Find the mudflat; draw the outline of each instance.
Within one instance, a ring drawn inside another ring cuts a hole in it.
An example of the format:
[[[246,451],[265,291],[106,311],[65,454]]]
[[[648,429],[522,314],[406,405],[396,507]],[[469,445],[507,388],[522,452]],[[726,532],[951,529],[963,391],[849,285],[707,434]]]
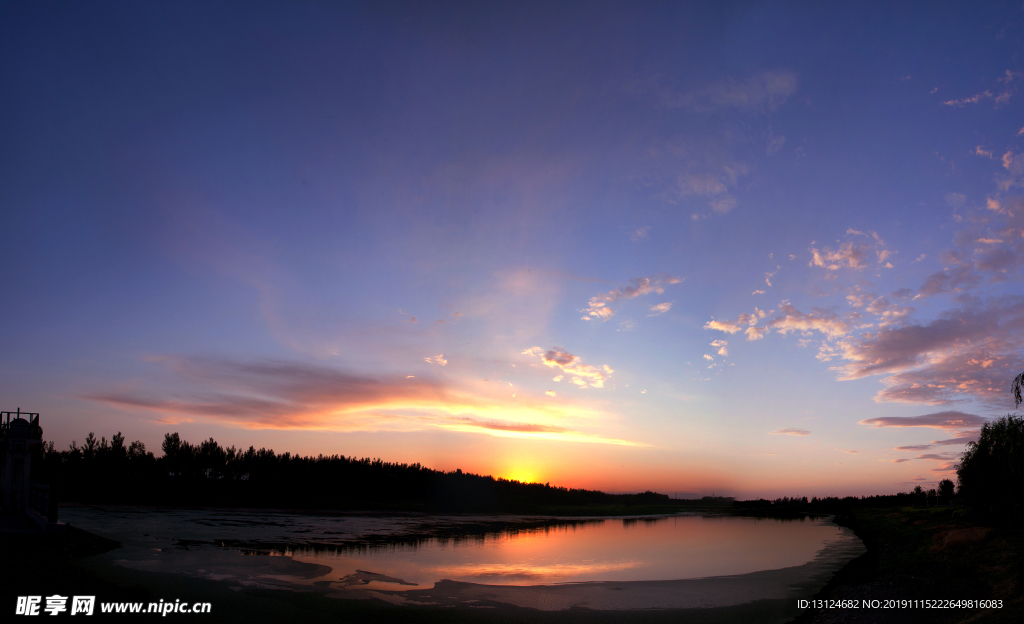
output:
[[[864,552],[862,541],[844,529],[839,539],[830,540],[812,560],[800,565],[747,573],[672,580],[640,580],[509,585],[467,582],[445,579],[418,585],[371,568],[341,575],[327,566],[299,560],[279,551],[245,551],[240,544],[227,545],[206,540],[191,540],[166,549],[161,540],[147,541],[76,560],[56,560],[47,565],[47,581],[36,589],[20,584],[36,594],[48,594],[55,580],[68,591],[76,591],[86,579],[99,600],[193,600],[213,603],[219,621],[265,621],[300,616],[306,621],[361,622],[385,621],[590,622],[663,621],[784,623],[797,615],[797,599],[813,596],[841,567]],[[128,514],[133,525],[145,524],[145,512]],[[212,524],[203,516],[200,528],[209,529]],[[537,518],[521,519],[525,526],[536,524]],[[463,518],[473,524],[480,524],[481,518]],[[306,529],[291,527],[288,533]],[[456,531],[446,523],[448,534]],[[515,524],[513,517],[501,521]]]
[[[492,605],[509,605],[545,611],[560,611],[572,609],[607,610],[670,609],[710,609],[735,606],[753,602],[787,599],[794,605],[789,617],[796,615],[796,599],[809,597],[848,562],[866,552],[861,542],[856,538],[832,541],[815,559],[801,566],[738,575],[676,580],[576,583],[530,586],[488,585],[445,580],[435,584],[434,588],[400,591],[344,589],[350,593],[361,591],[365,594],[396,604],[433,605],[445,607]]]

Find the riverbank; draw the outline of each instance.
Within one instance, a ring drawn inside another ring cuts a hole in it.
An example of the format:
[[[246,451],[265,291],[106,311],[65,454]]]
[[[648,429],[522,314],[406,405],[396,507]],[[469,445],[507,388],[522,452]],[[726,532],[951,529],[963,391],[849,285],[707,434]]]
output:
[[[861,508],[838,520],[852,529],[865,544],[868,552],[844,566],[814,598],[823,601],[857,601],[859,608],[810,608],[794,620],[793,624],[873,623],[878,624],[917,622],[942,623],[968,622],[986,624],[1024,621],[1024,535],[1011,529],[990,526],[972,519],[963,510],[950,508],[877,509]],[[884,608],[887,601],[918,600],[943,601],[944,600],[1002,600],[1002,608]],[[880,600],[883,608],[863,608],[865,600]]]
[[[124,542],[124,547],[94,557],[68,559],[50,551],[37,558],[35,568],[22,576],[18,595],[82,595],[84,586],[100,600],[171,601],[201,601],[213,604],[219,621],[261,621],[299,615],[305,620],[343,621],[580,622],[678,621],[782,624],[796,615],[796,599],[809,596],[863,548],[850,532],[844,540],[835,540],[811,562],[793,567],[685,580],[647,581],[643,578],[673,578],[662,573],[627,579],[567,583],[549,580],[526,586],[508,586],[487,582],[430,581],[417,588],[403,588],[380,581],[371,561],[352,574],[310,554],[379,546],[388,541],[411,544],[432,534],[453,541],[457,534],[474,544],[486,534],[545,533],[561,524],[571,535],[607,523],[607,519],[466,516],[444,517],[407,516],[354,518],[332,513],[314,519],[272,515],[248,518],[234,511],[208,512],[108,508],[89,510],[82,508],[78,514],[66,513],[66,520]],[[634,533],[666,528],[670,517],[621,517],[611,530]],[[712,528],[735,521],[713,513]],[[786,535],[802,524],[784,523]]]
[[[162,599],[210,602],[215,608],[217,621],[242,622],[281,620],[301,615],[304,621],[359,622],[573,622],[586,623],[641,622],[785,622],[792,617],[795,598],[767,599],[763,588],[788,580],[774,571],[739,577],[680,582],[646,582],[553,586],[537,590],[450,582],[439,583],[434,591],[365,593],[360,599],[341,598],[324,588],[299,591],[267,587],[240,587],[232,583],[168,573],[142,571],[100,564],[92,555],[115,547],[119,544],[71,526],[63,536],[6,534],[1,538],[5,559],[1,579],[6,608],[12,608],[16,595],[96,595],[98,600],[152,602]],[[960,510],[944,508],[920,509],[857,509],[838,520],[864,541],[868,551],[842,567],[813,599],[859,601],[861,608],[808,609],[791,624],[946,622],[979,622],[983,624],[1024,621],[1024,537],[1010,530],[973,521]],[[1001,609],[862,608],[864,600],[961,600],[967,599],[1003,600]],[[609,595],[620,601],[633,593],[649,602],[648,592],[661,592],[673,598],[663,608],[623,611],[594,609]],[[507,530],[518,521],[512,517],[492,522],[465,522],[469,534]],[[740,604],[715,603],[715,593],[735,595],[739,588],[748,594],[748,601]],[[693,596],[704,594],[705,606],[685,609],[686,592]],[[457,532],[456,526],[430,525],[430,530],[446,534]],[[539,519],[525,520],[521,528],[536,527]],[[549,611],[535,601],[551,602]],[[421,529],[403,538],[420,537]],[[572,606],[589,603],[590,608]]]
[[[93,595],[110,596],[114,599],[132,600],[141,599],[142,594],[130,588],[117,586],[99,578],[94,574],[77,566],[76,561],[118,548],[120,543],[71,526],[65,526],[62,531],[49,533],[34,531],[0,531],[0,548],[4,561],[0,569],[0,594],[4,599],[3,609],[12,614],[17,596],[40,595]]]

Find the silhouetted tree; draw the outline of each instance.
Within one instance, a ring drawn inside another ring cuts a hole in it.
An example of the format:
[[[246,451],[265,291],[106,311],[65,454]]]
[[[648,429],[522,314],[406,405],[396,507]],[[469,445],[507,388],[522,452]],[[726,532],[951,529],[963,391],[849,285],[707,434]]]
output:
[[[49,443],[45,447],[47,460],[60,475],[62,499],[90,503],[125,503],[300,508],[396,508],[462,511],[511,511],[526,512],[597,505],[634,507],[671,505],[668,495],[651,492],[617,495],[601,492],[514,481],[458,471],[449,472],[432,470],[419,465],[337,455],[302,456],[251,447],[244,451],[220,446],[212,437],[195,445],[181,439],[178,433],[166,433],[162,444],[163,456],[156,459],[139,440],[127,445],[120,431],[109,440],[90,434],[83,449],[73,441],[67,451],[57,452]]]
[[[951,502],[954,495],[954,483],[949,479],[944,479],[939,483],[938,492],[940,502],[944,504],[948,504]]]
[[[85,457],[90,458],[95,454],[99,445],[93,432],[90,432],[86,438],[83,449],[83,453]]]
[[[981,513],[994,515],[1007,520],[1024,518],[1021,512],[1024,508],[1024,419],[1010,415],[984,424],[978,441],[968,443],[957,469],[959,492],[967,504]]]
[[[1013,393],[1015,401],[1015,407],[1019,407],[1022,402],[1024,402],[1024,397],[1022,397],[1022,385],[1024,385],[1024,372],[1023,372],[1013,379],[1011,387],[1011,392]]]
[[[914,497],[914,505],[916,506],[921,504],[926,499],[926,495],[923,489],[920,485],[914,486],[914,488],[912,493]]]

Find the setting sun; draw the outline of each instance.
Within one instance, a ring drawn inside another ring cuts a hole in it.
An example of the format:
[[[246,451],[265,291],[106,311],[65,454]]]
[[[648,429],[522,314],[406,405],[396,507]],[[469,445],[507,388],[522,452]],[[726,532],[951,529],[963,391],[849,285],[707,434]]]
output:
[[[505,478],[511,481],[518,481],[524,483],[537,483],[542,482],[538,475],[532,472],[528,472],[529,469],[514,468],[506,472],[503,478]]]

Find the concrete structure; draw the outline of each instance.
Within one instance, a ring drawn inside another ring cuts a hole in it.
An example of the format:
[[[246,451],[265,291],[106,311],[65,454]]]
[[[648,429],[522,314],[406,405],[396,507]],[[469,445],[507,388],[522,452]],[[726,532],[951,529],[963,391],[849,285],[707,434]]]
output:
[[[16,412],[0,412],[0,504],[6,514],[24,515],[45,531],[58,529],[61,523],[57,522],[57,499],[55,486],[32,482],[33,456],[38,458],[42,451],[42,430],[40,426],[38,413],[21,412],[19,407]]]

